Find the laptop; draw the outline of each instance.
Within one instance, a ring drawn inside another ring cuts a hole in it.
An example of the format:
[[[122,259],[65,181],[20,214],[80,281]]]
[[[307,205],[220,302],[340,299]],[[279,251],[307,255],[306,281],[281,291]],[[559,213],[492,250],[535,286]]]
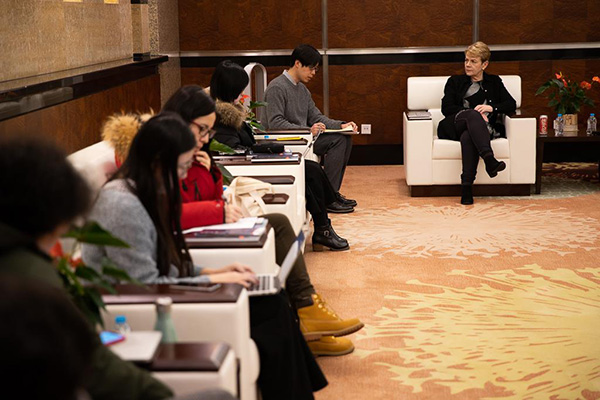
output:
[[[261,296],[277,294],[284,286],[287,278],[293,266],[299,255],[304,244],[304,234],[301,230],[300,233],[296,239],[292,244],[281,266],[279,273],[257,274],[258,284],[254,285],[248,289],[248,296]]]

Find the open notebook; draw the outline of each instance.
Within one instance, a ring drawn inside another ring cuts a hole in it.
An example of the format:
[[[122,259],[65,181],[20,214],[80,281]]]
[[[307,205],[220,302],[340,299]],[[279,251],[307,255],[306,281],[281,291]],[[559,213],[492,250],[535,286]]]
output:
[[[285,284],[285,282],[291,270],[299,255],[304,244],[304,235],[301,230],[300,233],[291,246],[282,264],[278,274],[273,273],[265,274],[257,274],[258,284],[253,286],[248,291],[249,296],[259,296],[270,295],[278,293]]]

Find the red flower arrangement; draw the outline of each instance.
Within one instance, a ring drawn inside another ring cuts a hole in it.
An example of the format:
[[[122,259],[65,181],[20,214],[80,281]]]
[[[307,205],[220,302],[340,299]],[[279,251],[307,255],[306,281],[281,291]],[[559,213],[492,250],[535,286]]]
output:
[[[545,83],[537,90],[536,95],[540,95],[548,90],[548,97],[549,101],[548,106],[553,108],[557,113],[564,114],[574,114],[578,113],[583,105],[593,107],[594,103],[587,95],[587,91],[591,90],[594,83],[600,83],[600,77],[594,76],[591,82],[583,81],[579,83],[570,80],[561,72],[555,74],[555,78],[551,79]]]

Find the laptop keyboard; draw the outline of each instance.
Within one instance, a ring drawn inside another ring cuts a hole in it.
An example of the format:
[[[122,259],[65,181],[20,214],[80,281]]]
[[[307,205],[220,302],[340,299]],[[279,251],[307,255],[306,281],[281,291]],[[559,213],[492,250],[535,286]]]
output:
[[[265,290],[270,290],[272,286],[272,281],[271,276],[267,275],[257,275],[258,283],[257,285],[254,285],[250,287],[249,291],[252,292],[260,291]]]

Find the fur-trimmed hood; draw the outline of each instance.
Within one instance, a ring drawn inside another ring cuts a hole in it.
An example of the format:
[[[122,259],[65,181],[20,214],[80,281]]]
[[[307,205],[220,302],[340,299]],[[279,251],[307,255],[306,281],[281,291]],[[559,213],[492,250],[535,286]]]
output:
[[[238,130],[241,128],[246,118],[246,111],[243,105],[235,105],[231,103],[224,102],[217,100],[216,105],[217,123],[227,126],[232,127]]]
[[[118,160],[122,162],[127,158],[132,141],[144,122],[150,119],[153,115],[153,110],[149,113],[143,114],[128,114],[124,113],[111,116],[105,123],[102,129],[102,139],[108,142],[115,150],[115,154]]]

